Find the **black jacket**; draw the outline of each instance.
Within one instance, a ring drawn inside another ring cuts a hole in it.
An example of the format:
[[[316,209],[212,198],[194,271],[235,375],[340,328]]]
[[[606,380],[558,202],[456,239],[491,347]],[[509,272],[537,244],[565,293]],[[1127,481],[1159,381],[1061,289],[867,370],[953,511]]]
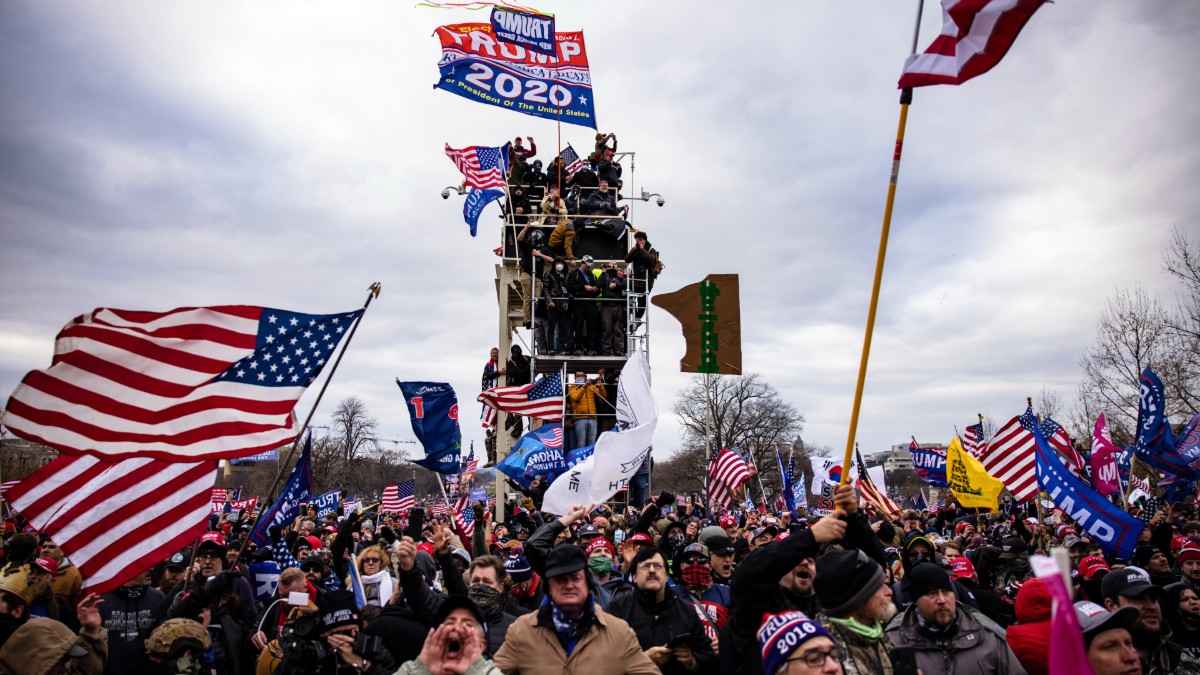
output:
[[[596,281],[590,269],[585,270],[581,267],[571,271],[567,277],[567,288],[572,298],[594,298],[599,296],[599,293],[585,290],[585,286],[595,286]]]
[[[603,215],[614,216],[619,214],[620,210],[617,205],[616,196],[615,192],[611,191],[605,192],[598,191],[593,193],[586,198],[584,205],[585,213],[592,215]]]
[[[367,635],[380,638],[396,664],[403,663],[418,658],[430,627],[415,615],[410,607],[399,605],[389,605],[384,607],[377,617],[368,623],[363,631]]]
[[[624,276],[615,270],[605,269],[597,282],[601,291],[601,297],[619,299],[624,297],[624,292],[626,288],[626,281]],[[610,284],[615,284],[615,288],[609,288]]]
[[[543,277],[542,294],[544,299],[555,302],[555,307],[548,310],[563,312],[569,310],[569,293],[567,283],[567,272],[557,272],[551,267]]]
[[[667,588],[664,600],[659,602],[630,586],[623,586],[616,591],[606,611],[626,621],[637,635],[640,647],[644,650],[654,646],[665,646],[675,638],[686,635],[691,637],[689,643],[696,661],[696,669],[689,671],[678,661],[674,659],[660,667],[663,675],[671,675],[719,673],[718,661],[694,607]]]

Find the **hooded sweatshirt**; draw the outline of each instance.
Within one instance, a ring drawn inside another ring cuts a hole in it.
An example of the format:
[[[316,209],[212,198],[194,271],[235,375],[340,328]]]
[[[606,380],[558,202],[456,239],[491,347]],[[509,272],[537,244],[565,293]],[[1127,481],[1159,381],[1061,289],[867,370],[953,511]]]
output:
[[[153,667],[145,653],[144,644],[152,629],[162,617],[160,613],[165,596],[160,590],[150,587],[121,587],[103,595],[99,610],[103,627],[108,633],[109,655],[104,672],[114,674],[153,672]]]
[[[1052,602],[1050,592],[1040,578],[1034,578],[1024,583],[1016,598],[1015,607],[1017,623],[1008,627],[1006,638],[1009,646],[1030,675],[1048,675],[1048,657]]]

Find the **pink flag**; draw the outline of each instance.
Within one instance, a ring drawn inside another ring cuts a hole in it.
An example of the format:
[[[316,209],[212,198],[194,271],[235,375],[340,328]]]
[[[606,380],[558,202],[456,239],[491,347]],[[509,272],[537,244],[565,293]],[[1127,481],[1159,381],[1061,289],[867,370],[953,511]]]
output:
[[[1093,434],[1093,447],[1090,459],[1092,470],[1092,476],[1095,487],[1100,494],[1108,496],[1119,491],[1117,455],[1120,450],[1112,442],[1106,424],[1105,416],[1101,413],[1096,421]]]
[[[1095,675],[1089,664],[1084,646],[1082,630],[1061,567],[1052,559],[1041,556],[1033,556],[1030,561],[1038,578],[1049,589],[1052,599],[1049,657],[1047,671],[1056,675]]]

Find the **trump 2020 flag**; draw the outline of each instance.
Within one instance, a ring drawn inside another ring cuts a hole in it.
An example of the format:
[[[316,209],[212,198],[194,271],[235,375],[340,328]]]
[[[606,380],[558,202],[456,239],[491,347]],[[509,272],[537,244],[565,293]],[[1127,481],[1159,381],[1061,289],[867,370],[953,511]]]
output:
[[[1041,490],[1049,494],[1056,507],[1061,509],[1081,527],[1086,530],[1108,555],[1114,555],[1127,559],[1131,558],[1139,536],[1145,524],[1109,501],[1068,470],[1054,449],[1050,447],[1040,429],[1035,424],[1032,431],[1036,441],[1037,478]]]
[[[316,497],[309,505],[317,510],[317,516],[322,519],[327,515],[331,513],[336,513],[337,508],[342,494],[341,490],[332,490]]]
[[[1195,468],[1200,462],[1200,457],[1184,456],[1177,451],[1171,427],[1166,417],[1164,387],[1159,377],[1148,367],[1140,376],[1139,402],[1136,443],[1133,447],[1137,457],[1165,474],[1178,476],[1187,480],[1200,480],[1200,472]]]
[[[187,462],[252,455],[292,442],[301,432],[292,410],[362,311],[321,315],[250,306],[220,306],[148,312],[101,308],[74,319],[58,333],[51,367],[28,373],[12,393],[0,422],[15,434],[69,454],[92,454],[113,461],[136,456]]]
[[[414,433],[425,449],[425,457],[413,462],[435,472],[445,474],[458,473],[460,469],[461,434],[458,423],[458,406],[455,392],[449,384],[434,382],[403,382],[397,379],[397,383],[403,394],[409,412]]]
[[[311,433],[310,433],[297,463],[281,495],[259,519],[251,536],[251,540],[259,546],[266,546],[269,539],[269,528],[273,526],[285,526],[300,513],[300,504],[309,502],[312,494]]]

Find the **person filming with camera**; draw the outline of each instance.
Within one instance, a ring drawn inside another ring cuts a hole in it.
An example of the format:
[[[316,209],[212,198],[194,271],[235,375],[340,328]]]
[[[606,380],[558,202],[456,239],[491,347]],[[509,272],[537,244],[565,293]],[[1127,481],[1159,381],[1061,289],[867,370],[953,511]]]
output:
[[[317,673],[324,675],[359,673],[366,675],[389,675],[395,671],[394,662],[379,638],[360,633],[362,625],[354,595],[351,591],[332,591],[320,593],[317,598],[317,611],[297,611],[284,626],[279,641],[282,647],[279,663],[272,671],[265,670],[260,662],[259,673],[271,672],[275,675],[289,675],[293,673]]]

